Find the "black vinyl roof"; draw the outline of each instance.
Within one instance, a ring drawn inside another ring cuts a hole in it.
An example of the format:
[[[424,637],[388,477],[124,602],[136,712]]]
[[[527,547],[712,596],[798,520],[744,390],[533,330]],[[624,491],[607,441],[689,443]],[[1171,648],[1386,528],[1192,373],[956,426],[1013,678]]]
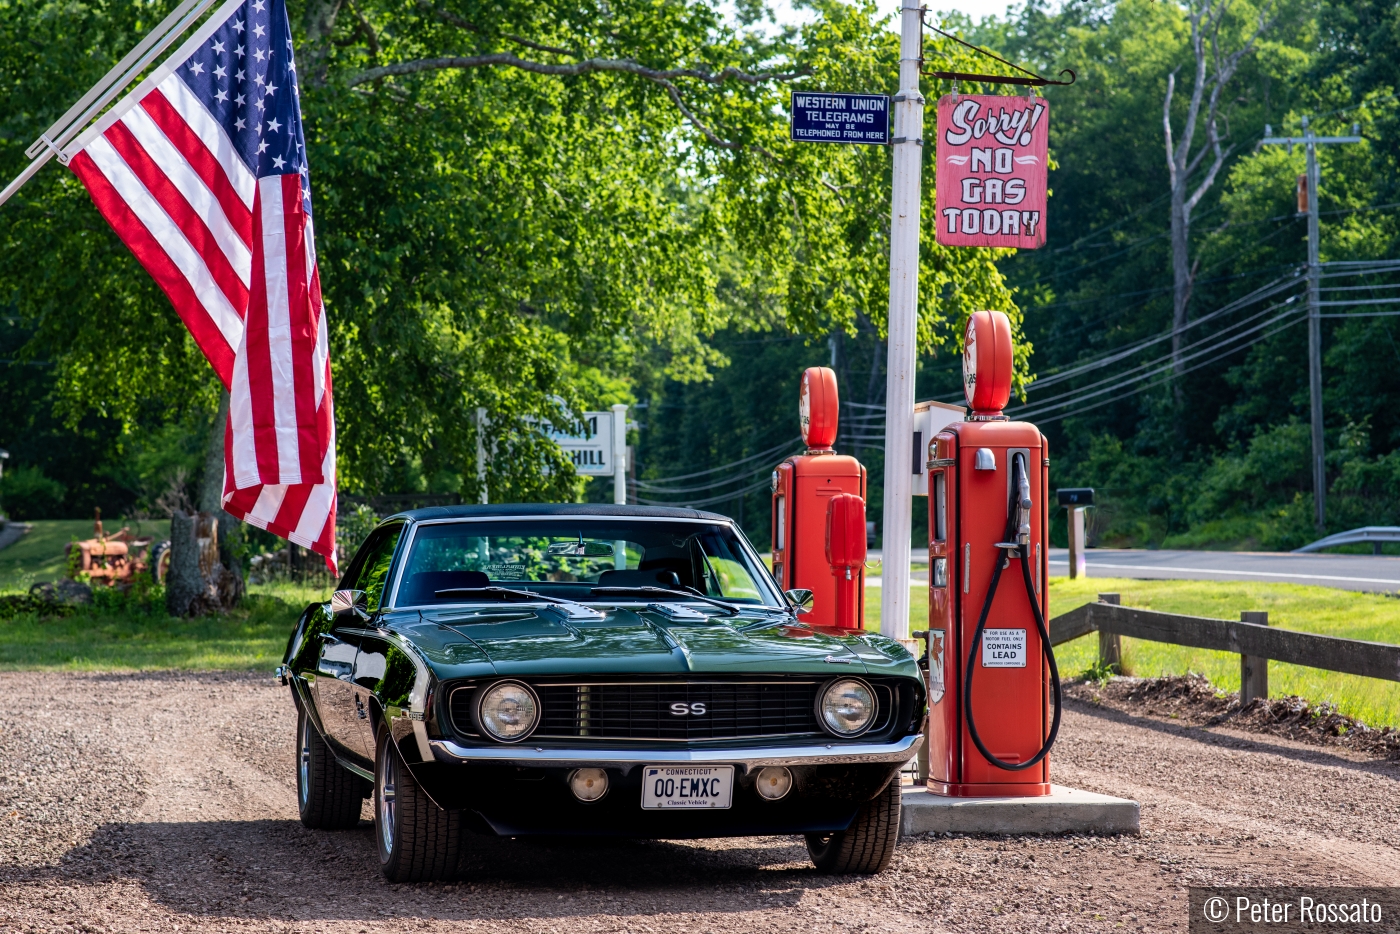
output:
[[[531,503],[517,504],[465,505],[431,507],[409,510],[396,514],[417,521],[459,518],[581,516],[598,516],[624,518],[643,517],[732,521],[729,517],[716,513],[686,508],[653,506],[606,504],[552,504]]]

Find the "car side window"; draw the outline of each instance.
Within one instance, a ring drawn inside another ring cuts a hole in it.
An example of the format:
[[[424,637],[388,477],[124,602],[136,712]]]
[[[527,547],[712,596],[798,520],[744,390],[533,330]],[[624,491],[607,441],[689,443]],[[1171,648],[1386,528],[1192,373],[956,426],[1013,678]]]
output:
[[[379,609],[384,596],[390,567],[404,524],[400,522],[377,529],[369,537],[358,555],[352,579],[347,581],[346,589],[362,590],[366,593],[367,610],[372,613]]]

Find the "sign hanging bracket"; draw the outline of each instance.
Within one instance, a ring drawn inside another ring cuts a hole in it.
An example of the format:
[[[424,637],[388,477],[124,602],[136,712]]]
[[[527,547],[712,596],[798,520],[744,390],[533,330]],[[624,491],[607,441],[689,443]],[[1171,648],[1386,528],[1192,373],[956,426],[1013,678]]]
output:
[[[954,81],[954,94],[957,94],[957,80],[964,80],[995,84],[1006,84],[1024,86],[1031,88],[1050,86],[1069,86],[1077,80],[1076,72],[1068,68],[1061,70],[1056,77],[1069,74],[1069,81],[1046,78],[1023,68],[985,49],[967,42],[959,37],[942,30],[924,20],[925,27],[979,54],[995,60],[1019,72],[1025,76],[1004,76],[950,71],[928,70],[923,68],[924,58],[921,39],[920,61],[921,73],[927,76]]]

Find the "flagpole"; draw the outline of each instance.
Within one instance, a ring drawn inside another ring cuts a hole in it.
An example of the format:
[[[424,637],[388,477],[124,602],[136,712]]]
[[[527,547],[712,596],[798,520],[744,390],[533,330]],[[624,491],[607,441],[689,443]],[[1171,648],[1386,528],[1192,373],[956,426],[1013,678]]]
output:
[[[32,160],[19,175],[0,192],[0,206],[24,185],[43,165],[56,156],[65,164],[67,160],[62,154],[62,148],[84,129],[93,117],[115,99],[160,55],[214,4],[217,0],[185,0],[148,34],[76,103],[26,150],[26,155]]]

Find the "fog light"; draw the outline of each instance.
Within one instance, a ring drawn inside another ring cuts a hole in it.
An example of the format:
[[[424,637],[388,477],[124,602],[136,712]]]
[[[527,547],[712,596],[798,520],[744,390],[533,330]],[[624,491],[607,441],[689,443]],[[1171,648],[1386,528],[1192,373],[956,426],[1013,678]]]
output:
[[[756,777],[756,788],[761,797],[775,801],[785,797],[790,790],[793,782],[791,773],[786,767],[765,767],[759,771]]]
[[[569,776],[569,785],[575,797],[581,801],[590,802],[601,799],[607,792],[609,783],[607,774],[603,769],[593,768],[575,769]]]

